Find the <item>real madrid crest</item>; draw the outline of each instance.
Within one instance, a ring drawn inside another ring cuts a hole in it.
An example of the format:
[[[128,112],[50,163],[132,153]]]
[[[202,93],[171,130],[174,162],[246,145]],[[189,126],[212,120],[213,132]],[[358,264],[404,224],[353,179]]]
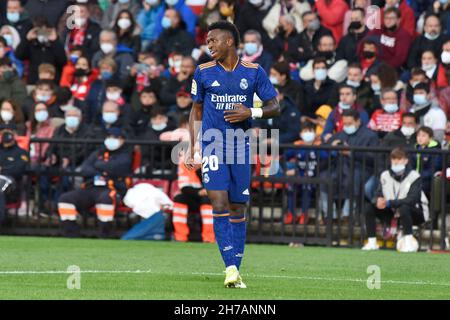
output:
[[[248,83],[247,79],[243,78],[242,78],[240,83],[240,87],[242,90],[246,90],[248,87]]]

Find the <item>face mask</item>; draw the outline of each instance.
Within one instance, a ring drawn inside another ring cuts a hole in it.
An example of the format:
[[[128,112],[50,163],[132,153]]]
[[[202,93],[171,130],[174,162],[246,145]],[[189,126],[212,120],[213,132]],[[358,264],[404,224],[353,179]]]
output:
[[[106,95],[107,99],[112,101],[116,101],[121,98],[121,94],[122,93],[114,91],[116,92],[107,92]]]
[[[117,1],[121,4],[128,4],[130,0],[119,0]]]
[[[70,61],[74,64],[76,64],[79,58],[78,55],[70,55]]]
[[[301,133],[301,137],[304,142],[309,143],[313,142],[315,139],[315,133],[310,131],[306,131]]]
[[[108,71],[101,71],[101,79],[103,80],[107,80],[111,79],[113,75],[112,72]]]
[[[325,69],[316,69],[315,68],[314,73],[315,80],[320,81],[324,81],[327,77],[327,70]]]
[[[13,44],[13,39],[12,35],[8,34],[4,34],[2,37],[6,40],[8,46],[11,47]]]
[[[89,71],[84,69],[78,68],[77,67],[74,73],[74,76],[77,77],[82,77],[87,76],[89,75]]]
[[[348,29],[351,30],[356,30],[361,28],[362,27],[362,23],[359,21],[354,21],[352,22],[351,22]]]
[[[441,59],[444,64],[449,64],[450,62],[450,52],[446,51],[443,51],[441,55]]]
[[[430,40],[434,40],[438,38],[439,37],[439,33],[434,34],[426,33],[424,35],[426,39]]]
[[[429,71],[434,69],[436,66],[436,64],[424,64],[423,66],[422,64],[422,69],[425,71]]]
[[[345,104],[341,102],[339,102],[339,107],[343,110],[347,110],[351,108],[351,105],[349,104]]]
[[[118,119],[118,115],[116,113],[110,112],[106,112],[102,114],[102,117],[105,123],[110,124],[111,124],[115,123]]]
[[[44,102],[48,102],[51,98],[51,96],[43,95],[36,95],[36,97],[37,101]]]
[[[344,126],[343,128],[344,132],[348,135],[353,135],[357,130],[356,126],[352,125],[350,126]]]
[[[120,140],[116,138],[107,138],[104,142],[105,147],[110,151],[114,151],[120,148]]]
[[[154,6],[158,4],[159,2],[159,0],[146,0],[146,3],[150,5],[150,6]]]
[[[76,128],[78,127],[80,123],[80,119],[77,117],[73,116],[69,116],[65,118],[65,123],[68,128]]]
[[[371,84],[371,87],[374,92],[380,92],[381,90],[381,85],[379,84]]]
[[[170,28],[172,24],[171,19],[165,16],[162,19],[161,24],[164,29],[166,29]]]
[[[160,131],[164,130],[167,126],[167,123],[163,123],[159,124],[152,124],[152,129],[156,131]]]
[[[171,6],[175,6],[178,2],[178,0],[167,0],[165,1],[167,5]]]
[[[317,31],[320,27],[320,23],[318,19],[314,19],[316,20],[311,21],[308,25],[307,29],[311,31]]]
[[[395,174],[399,174],[405,171],[406,165],[402,164],[399,164],[395,165],[391,165],[391,169]]]
[[[13,71],[9,70],[4,71],[2,73],[2,77],[6,80],[10,80],[14,75]]]
[[[244,45],[244,49],[247,55],[251,55],[255,54],[258,50],[258,45],[255,43],[247,43]]]
[[[440,3],[444,5],[447,4],[448,0],[439,0]]]
[[[393,32],[397,29],[397,25],[393,25],[392,27],[387,27],[386,30],[388,31]]]
[[[363,57],[366,59],[371,59],[375,57],[375,52],[371,51],[363,51]]]
[[[255,6],[258,7],[265,1],[263,0],[249,0],[250,3]]]
[[[43,35],[39,35],[37,38],[38,42],[42,44],[46,43],[48,42],[48,38],[47,37]]]
[[[389,113],[395,113],[398,109],[398,105],[394,103],[390,104],[385,104],[383,107],[384,110]]]
[[[14,135],[10,132],[4,132],[2,135],[2,143],[5,144],[9,144],[14,141]]]
[[[279,83],[278,79],[276,77],[272,76],[271,75],[269,79],[270,81],[273,85],[278,85]]]
[[[332,57],[333,59],[334,52],[332,51],[320,51],[322,52],[318,52],[318,55],[325,58],[327,60],[331,59]]]
[[[420,105],[424,105],[428,103],[428,101],[426,95],[422,94],[416,94],[413,96],[413,100],[415,104]]]
[[[401,129],[402,134],[407,137],[408,137],[412,136],[415,132],[415,128],[411,127],[408,127],[402,126]]]
[[[353,88],[358,88],[360,86],[360,82],[349,80],[347,80],[346,83],[350,86],[355,87]]]
[[[123,18],[125,19],[119,19],[117,23],[120,29],[125,30],[129,28],[132,24],[131,20],[129,19]]]
[[[48,115],[49,116],[47,111],[44,110],[42,111],[35,112],[35,117],[36,121],[40,122],[44,122],[48,119]]]
[[[101,49],[103,53],[107,55],[108,54],[114,51],[114,46],[112,44],[108,43],[102,43],[100,46]]]
[[[20,17],[20,13],[18,12],[7,12],[7,20],[12,23],[17,23],[19,21]]]
[[[0,112],[1,118],[4,120],[2,121],[8,122],[12,120],[14,116],[12,112],[8,111],[2,111]]]
[[[79,28],[83,27],[86,24],[87,20],[88,19],[82,18],[75,18],[74,21],[76,26]]]

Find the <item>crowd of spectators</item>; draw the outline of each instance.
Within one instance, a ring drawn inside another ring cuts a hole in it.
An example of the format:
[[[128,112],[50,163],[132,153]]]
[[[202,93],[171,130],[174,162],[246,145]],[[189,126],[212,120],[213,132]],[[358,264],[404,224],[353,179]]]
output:
[[[70,159],[64,155],[64,150],[52,148],[49,144],[25,144],[32,137],[46,138],[111,139],[111,132],[120,132],[120,138],[150,140],[172,139],[173,135],[163,134],[185,126],[191,107],[190,87],[196,66],[212,59],[205,43],[208,25],[219,20],[228,20],[236,25],[243,41],[238,49],[241,60],[261,64],[278,92],[282,108],[281,117],[260,126],[279,129],[281,143],[294,143],[363,146],[399,146],[423,149],[447,147],[450,137],[450,32],[450,1],[445,0],[191,0],[8,0],[0,2],[0,124],[2,130],[12,130],[21,146],[30,150],[30,164],[78,168],[86,160],[81,157]],[[410,163],[425,178],[424,191],[429,194],[428,181],[438,166],[438,160],[416,155]],[[316,174],[300,166],[312,155],[294,153],[289,175],[299,174],[310,175]],[[302,197],[304,214],[311,204],[306,195]],[[289,212],[285,222],[291,223],[296,213]],[[331,156],[350,157],[344,151]],[[306,186],[304,191],[311,196],[311,186]],[[362,189],[355,189],[357,196]]]

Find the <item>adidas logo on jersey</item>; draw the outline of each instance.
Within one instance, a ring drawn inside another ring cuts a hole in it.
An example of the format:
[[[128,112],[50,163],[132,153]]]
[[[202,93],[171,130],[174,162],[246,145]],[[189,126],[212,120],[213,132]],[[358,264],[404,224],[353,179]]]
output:
[[[249,195],[249,190],[247,189],[245,190],[244,190],[242,194],[245,195]]]
[[[214,87],[219,87],[220,85],[220,84],[216,79],[212,84],[211,86]]]

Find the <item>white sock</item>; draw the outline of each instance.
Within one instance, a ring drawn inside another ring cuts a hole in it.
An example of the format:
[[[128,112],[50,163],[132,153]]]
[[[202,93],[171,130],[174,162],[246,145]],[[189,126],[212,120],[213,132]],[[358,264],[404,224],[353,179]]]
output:
[[[377,244],[377,240],[376,237],[369,237],[368,240],[368,244],[371,245],[375,245]]]

